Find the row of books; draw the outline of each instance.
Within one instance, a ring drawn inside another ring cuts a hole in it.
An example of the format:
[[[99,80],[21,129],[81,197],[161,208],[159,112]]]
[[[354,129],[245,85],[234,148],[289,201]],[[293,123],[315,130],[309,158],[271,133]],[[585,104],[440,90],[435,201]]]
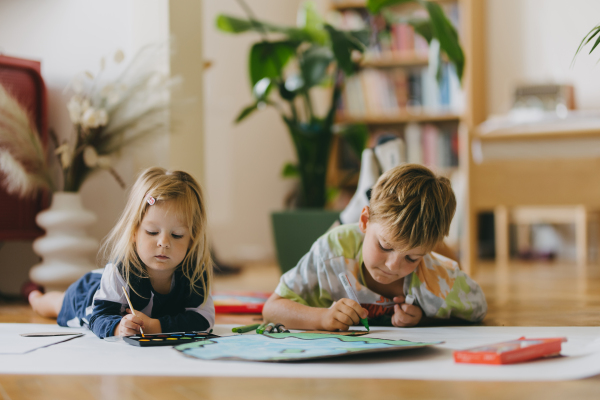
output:
[[[413,55],[426,57],[429,50],[429,46],[426,40],[419,35],[416,35],[414,29],[411,25],[404,23],[397,23],[391,25],[388,29],[378,32],[378,41],[367,50],[367,57],[373,58],[378,57],[400,57]]]
[[[370,16],[367,18],[374,40],[370,43],[366,53],[367,59],[375,59],[383,57],[400,57],[412,55],[426,57],[429,50],[428,42],[421,36],[415,33],[414,28],[407,23],[400,22],[396,23],[387,23],[382,15],[377,16]],[[424,10],[420,10],[414,13],[415,18],[419,14],[424,13]],[[420,17],[426,18],[426,13]]]
[[[387,130],[374,132],[374,139],[383,136],[395,136],[404,140],[404,152],[402,162],[423,164],[435,170],[445,169],[458,167],[458,133],[456,124],[446,124],[442,126],[438,126],[430,123],[419,124],[415,123],[408,123],[403,131],[393,130]]]
[[[412,163],[420,163],[432,168],[450,168],[458,166],[458,135],[457,126],[453,125],[441,127],[436,125],[427,123],[423,124],[410,123],[406,125],[404,133],[404,139],[406,144],[407,162]]]
[[[336,13],[335,23],[340,29],[353,30],[369,29],[372,34],[370,43],[366,52],[367,59],[375,59],[384,57],[427,56],[429,47],[427,41],[421,36],[415,33],[414,28],[405,21],[409,20],[428,19],[428,13],[423,9],[414,10],[401,15],[405,18],[398,18],[396,22],[388,20],[382,15],[373,15],[368,13],[366,9],[348,9]],[[455,27],[459,30],[459,7],[457,2],[449,2],[441,4],[446,14]]]
[[[367,68],[352,76],[346,78],[344,91],[339,107],[341,115],[355,118],[368,117],[392,116],[407,112],[428,112],[432,113],[447,112],[460,113],[464,106],[464,98],[453,64],[445,63],[442,68],[442,79],[438,82],[433,72],[426,67],[381,69]]]

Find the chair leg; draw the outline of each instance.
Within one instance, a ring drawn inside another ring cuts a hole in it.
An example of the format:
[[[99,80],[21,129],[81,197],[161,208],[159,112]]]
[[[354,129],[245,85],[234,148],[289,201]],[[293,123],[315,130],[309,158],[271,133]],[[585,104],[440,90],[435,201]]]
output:
[[[526,256],[530,254],[532,249],[531,240],[531,225],[527,223],[519,223],[516,221],[517,225],[516,228],[516,232],[517,254],[520,256]]]
[[[495,237],[496,263],[507,263],[509,259],[509,225],[508,208],[505,206],[497,206],[494,211]]]
[[[575,222],[576,255],[577,264],[581,266],[587,265],[588,261],[588,217],[587,210],[582,206],[577,208]]]
[[[461,267],[468,275],[472,276],[476,274],[478,259],[478,243],[477,212],[474,210],[469,210],[467,207],[467,217],[465,223],[465,231],[461,238]]]

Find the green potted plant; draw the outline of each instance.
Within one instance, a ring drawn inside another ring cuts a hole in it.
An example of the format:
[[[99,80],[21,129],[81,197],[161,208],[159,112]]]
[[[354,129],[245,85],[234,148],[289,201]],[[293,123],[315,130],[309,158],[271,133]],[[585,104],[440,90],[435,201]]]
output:
[[[266,106],[275,107],[287,127],[295,149],[297,163],[288,162],[283,166],[282,175],[287,178],[292,177],[299,179],[299,189],[293,205],[298,209],[291,211],[272,213],[278,257],[282,272],[293,267],[318,236],[323,233],[337,218],[339,213],[324,210],[327,200],[326,179],[337,106],[342,91],[343,77],[357,72],[360,68],[360,61],[370,37],[369,31],[342,31],[324,22],[312,2],[304,2],[299,11],[298,26],[292,27],[278,25],[258,20],[246,4],[240,0],[240,4],[246,13],[246,19],[222,14],[217,17],[216,24],[221,31],[234,34],[253,32],[259,34],[259,40],[251,46],[248,66],[253,102],[242,110],[235,121],[239,123],[254,112]],[[441,48],[456,65],[460,77],[464,63],[464,57],[458,41],[456,32],[437,3],[418,0],[429,12],[430,19],[416,19],[408,21],[415,27],[415,31],[430,42],[435,38],[439,40]],[[311,94],[315,88],[327,86],[331,89],[329,106],[324,115],[318,115],[314,109]],[[355,151],[360,154],[366,143],[368,134],[366,127],[353,126],[339,132],[349,137]],[[373,12],[385,11],[385,7],[410,1],[388,1],[366,1],[367,8]],[[394,17],[391,13],[386,18]]]
[[[254,102],[239,113],[236,122],[240,122],[255,111],[265,106],[275,107],[287,127],[296,151],[297,163],[285,163],[282,173],[284,177],[296,177],[299,181],[299,191],[291,203],[298,209],[272,214],[278,255],[282,271],[291,268],[317,237],[324,232],[338,218],[338,212],[323,210],[327,200],[326,178],[336,107],[341,91],[340,81],[342,73],[351,74],[358,70],[358,58],[353,58],[353,52],[362,53],[367,37],[367,32],[343,32],[325,23],[316,11],[313,3],[305,2],[300,10],[302,22],[296,27],[285,27],[257,20],[242,2],[247,15],[246,19],[223,15],[217,17],[216,25],[221,31],[238,34],[252,31],[259,34],[259,41],[253,44],[250,50],[248,69]],[[314,108],[311,93],[316,88],[324,85],[331,87],[330,102],[325,115],[318,115]],[[268,37],[275,34],[275,40]]]

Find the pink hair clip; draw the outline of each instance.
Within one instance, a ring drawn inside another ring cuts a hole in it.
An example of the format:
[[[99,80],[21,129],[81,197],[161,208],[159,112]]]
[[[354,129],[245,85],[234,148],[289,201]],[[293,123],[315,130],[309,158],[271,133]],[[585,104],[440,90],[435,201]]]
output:
[[[155,198],[148,194],[145,199],[148,204],[150,205],[154,205],[156,201]]]

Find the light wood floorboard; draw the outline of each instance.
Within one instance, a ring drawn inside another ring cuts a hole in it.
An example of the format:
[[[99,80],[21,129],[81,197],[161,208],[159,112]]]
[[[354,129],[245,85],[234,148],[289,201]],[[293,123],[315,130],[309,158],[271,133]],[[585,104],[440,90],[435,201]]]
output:
[[[600,376],[584,380],[561,382],[458,382],[403,380],[232,378],[164,377],[128,376],[0,375],[0,400],[33,399],[142,399],[146,400],[174,398],[187,399],[228,399],[233,398],[256,399],[270,397],[293,399],[319,398],[336,399],[401,399],[566,399],[597,399],[600,392]],[[488,301],[489,312],[482,324],[488,326],[600,326],[600,266],[594,264],[584,268],[564,263],[513,263],[502,265],[480,263],[476,279],[484,289]],[[216,278],[215,290],[253,290],[272,291],[278,282],[279,274],[276,265],[258,264],[247,266],[240,275]],[[55,324],[55,321],[36,316],[26,304],[0,303],[0,322],[39,323]],[[250,323],[259,317],[253,316],[218,315],[217,323]]]

